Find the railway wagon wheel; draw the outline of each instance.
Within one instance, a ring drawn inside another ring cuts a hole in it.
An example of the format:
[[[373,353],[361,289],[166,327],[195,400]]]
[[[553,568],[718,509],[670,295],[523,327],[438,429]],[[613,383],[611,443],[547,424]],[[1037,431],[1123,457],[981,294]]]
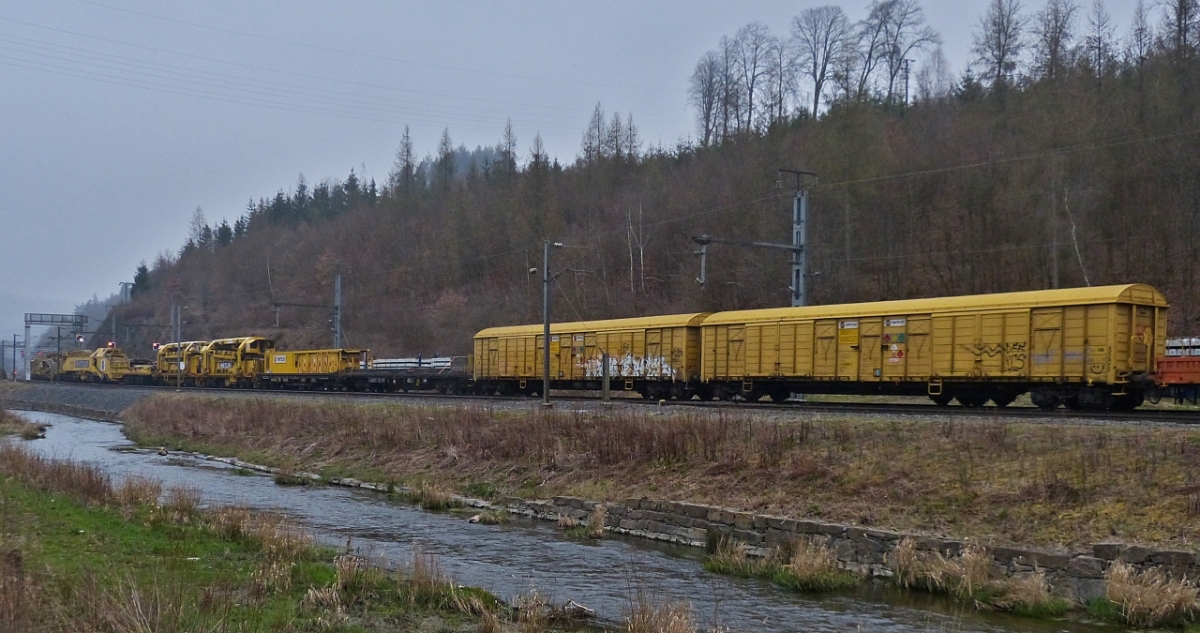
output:
[[[967,394],[959,394],[954,397],[962,407],[977,408],[984,406],[988,399],[987,395],[975,393],[969,393]]]
[[[953,394],[942,393],[941,394],[929,395],[930,398],[937,406],[942,407],[948,406],[953,399]]]
[[[775,389],[770,392],[769,396],[772,402],[777,404],[786,402],[791,396],[790,390],[786,389]]]
[[[1040,409],[1047,411],[1051,411],[1057,408],[1061,403],[1059,396],[1045,389],[1036,389],[1031,394],[1031,402]]]
[[[1007,407],[1009,405],[1016,399],[1017,395],[1016,393],[1006,391],[1003,391],[992,394],[991,399],[994,405],[999,408]]]

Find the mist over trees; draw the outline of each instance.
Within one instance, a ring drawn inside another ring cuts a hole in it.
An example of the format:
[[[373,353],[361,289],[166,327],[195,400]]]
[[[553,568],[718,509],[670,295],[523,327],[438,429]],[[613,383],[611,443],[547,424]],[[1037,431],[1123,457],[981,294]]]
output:
[[[381,354],[466,353],[472,334],[481,327],[539,321],[541,251],[544,238],[565,243],[554,255],[553,315],[557,321],[787,305],[790,294],[787,255],[718,245],[709,250],[708,285],[698,286],[693,234],[785,243],[790,237],[791,182],[779,179],[779,168],[811,169],[809,289],[814,304],[1133,282],[1153,283],[1172,300],[1172,333],[1200,335],[1200,95],[1200,14],[1195,0],[1138,3],[1127,33],[1117,33],[1102,2],[993,0],[975,24],[973,57],[966,71],[955,77],[916,0],[875,0],[856,24],[834,5],[802,10],[779,35],[757,22],[731,31],[691,69],[687,104],[695,115],[695,136],[672,147],[644,143],[632,113],[596,108],[580,125],[580,152],[568,165],[549,158],[539,137],[519,139],[507,125],[493,145],[467,150],[445,130],[435,152],[420,159],[407,130],[393,130],[398,145],[394,167],[381,184],[354,173],[313,183],[300,176],[293,189],[251,201],[239,217],[212,225],[200,210],[183,249],[165,253],[138,274],[133,301],[119,308],[121,323],[165,323],[171,302],[188,306],[184,337],[201,338],[259,333],[294,347],[329,345],[328,313],[319,308],[272,308],[272,302],[329,305],[335,275],[342,275],[348,344]]]

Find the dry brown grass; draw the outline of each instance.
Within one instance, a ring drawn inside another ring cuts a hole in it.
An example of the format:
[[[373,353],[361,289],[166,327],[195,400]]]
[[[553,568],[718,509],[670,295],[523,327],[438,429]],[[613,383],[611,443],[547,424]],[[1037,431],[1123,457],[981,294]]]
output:
[[[409,604],[440,610],[455,611],[465,613],[471,612],[471,601],[443,571],[436,554],[424,552],[420,547],[414,546],[409,563],[397,576],[397,588],[402,598],[408,599]]]
[[[1190,581],[1171,577],[1159,567],[1140,572],[1127,562],[1115,561],[1106,573],[1108,599],[1117,605],[1121,618],[1134,627],[1154,627],[1185,622],[1200,613],[1200,605],[1197,601],[1197,589]]]
[[[1136,535],[1143,542],[1178,544],[1200,540],[1200,524],[1189,514],[1190,498],[1200,484],[1200,430],[1013,422],[982,419],[845,419],[798,412],[787,414],[630,409],[497,411],[481,406],[426,407],[396,404],[229,399],[185,395],[147,398],[126,412],[128,434],[145,444],[171,444],[251,458],[319,464],[341,473],[399,479],[418,472],[459,490],[481,480],[494,484],[498,494],[528,497],[573,494],[610,502],[641,496],[706,503],[770,513],[1028,544],[1078,544]]]
[[[311,551],[315,542],[312,535],[293,521],[284,516],[272,513],[259,513],[252,519],[245,532],[246,538],[258,543],[261,547],[265,558],[269,561],[289,562],[298,560]]]
[[[573,529],[579,527],[579,520],[569,515],[563,514],[557,518],[557,527],[564,529]]]
[[[429,481],[422,481],[415,490],[413,496],[421,508],[428,510],[444,510],[461,505],[454,497],[452,492],[443,484]]]
[[[32,440],[41,438],[45,436],[47,426],[29,422],[23,418],[6,410],[0,409],[0,436],[9,435],[15,435],[27,440]]]
[[[597,504],[592,510],[589,515],[588,522],[587,537],[594,539],[599,539],[603,537],[608,514],[607,509],[603,504]]]
[[[790,573],[799,577],[813,577],[832,572],[838,569],[836,556],[831,548],[823,544],[817,544],[801,539],[796,539],[791,546],[791,554],[783,564]]]
[[[546,627],[552,607],[548,601],[535,590],[531,590],[529,593],[518,596],[515,601],[517,629],[522,633],[541,633]]]
[[[22,551],[13,545],[0,541],[0,631],[13,632],[34,630],[37,625],[37,615],[40,611],[40,592],[27,572]]]
[[[921,552],[916,549],[916,543],[911,539],[904,539],[889,555],[889,564],[894,574],[895,582],[902,587],[947,593],[964,600],[973,600],[989,584],[993,559],[987,549],[977,544],[966,544],[960,556],[948,558],[938,552]]]
[[[110,477],[98,467],[68,460],[46,457],[26,450],[10,443],[0,441],[0,475],[10,477],[32,487],[52,493],[66,494],[86,504],[103,504],[110,501],[113,491]]]
[[[163,486],[162,482],[156,479],[138,476],[127,476],[115,489],[113,495],[115,502],[122,507],[134,509],[145,506],[157,505],[162,494]]]
[[[631,601],[629,612],[625,619],[624,632],[629,633],[696,633],[696,626],[693,621],[691,606],[683,602],[665,601],[643,591],[638,591]]]

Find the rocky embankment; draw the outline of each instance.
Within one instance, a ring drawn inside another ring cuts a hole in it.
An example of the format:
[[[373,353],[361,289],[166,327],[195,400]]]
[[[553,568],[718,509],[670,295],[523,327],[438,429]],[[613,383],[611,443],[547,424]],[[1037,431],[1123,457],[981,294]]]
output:
[[[13,410],[34,410],[115,422],[118,414],[128,407],[154,394],[155,390],[130,387],[116,387],[37,382],[2,382],[0,386],[0,407]]]

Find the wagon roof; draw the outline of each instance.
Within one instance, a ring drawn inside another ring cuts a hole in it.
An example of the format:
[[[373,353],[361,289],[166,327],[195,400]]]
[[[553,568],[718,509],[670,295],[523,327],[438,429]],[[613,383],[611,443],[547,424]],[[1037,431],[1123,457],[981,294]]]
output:
[[[551,323],[551,334],[607,331],[634,330],[680,327],[699,327],[709,313],[684,314],[618,319],[556,323]],[[488,328],[477,333],[475,338],[482,338],[537,335],[543,332],[543,324],[509,326]]]
[[[1115,303],[1130,303],[1142,305],[1167,306],[1166,298],[1153,287],[1142,283],[1081,288],[1017,292],[847,304],[719,312],[705,320],[704,325],[713,325],[784,319],[826,318],[876,316],[901,316],[937,312],[959,312],[983,309],[1027,308]]]

